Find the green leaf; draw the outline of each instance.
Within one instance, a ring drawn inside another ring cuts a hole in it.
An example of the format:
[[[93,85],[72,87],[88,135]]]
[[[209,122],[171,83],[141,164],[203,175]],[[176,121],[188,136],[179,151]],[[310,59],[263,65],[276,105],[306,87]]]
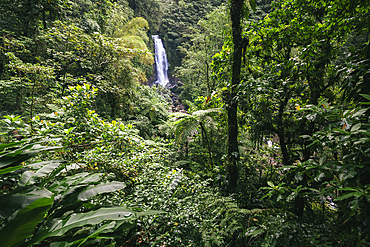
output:
[[[18,188],[12,192],[6,195],[0,197],[0,213],[1,217],[8,217],[16,211],[16,210],[21,209],[27,206],[37,200],[41,198],[48,197],[48,198],[52,196],[53,194],[48,190],[42,188],[34,187],[29,188],[21,187],[23,188]]]
[[[103,174],[101,173],[96,173],[89,175],[89,173],[85,172],[81,173],[79,173],[72,176],[69,176],[60,181],[57,181],[50,185],[48,189],[54,193],[59,193],[63,195],[69,193],[74,190],[74,186],[80,186],[85,185],[85,186],[91,183],[95,183],[99,181],[102,178]]]
[[[351,127],[351,132],[355,131],[361,128],[361,123],[358,123],[354,125]]]
[[[289,165],[285,165],[280,168],[280,169],[285,170],[283,171],[293,169],[297,168],[297,166]]]
[[[356,200],[352,200],[350,204],[350,207],[352,211],[351,214],[353,215],[360,205],[360,200],[358,199],[354,199]]]
[[[121,182],[114,181],[114,182],[107,183],[103,183],[95,186],[90,186],[85,190],[78,195],[78,199],[82,201],[88,200],[90,198],[98,194],[106,193],[116,191],[124,188],[125,186],[125,184]]]
[[[17,165],[40,152],[50,150],[57,149],[61,147],[54,147],[52,146],[48,147],[42,146],[38,144],[29,144],[17,149],[10,152],[3,153],[0,157],[0,168],[6,167],[9,166],[17,166]]]
[[[324,172],[320,172],[315,176],[314,180],[317,182],[321,181],[323,177],[324,178],[325,177],[325,173]]]
[[[263,190],[271,190],[271,187],[261,187],[258,189]]]
[[[131,229],[137,225],[135,224],[137,223],[128,221],[122,220],[120,221],[116,221],[116,225],[112,228],[109,229],[109,228],[102,230],[100,236],[99,234],[99,238],[103,238],[101,237],[108,238],[118,238],[122,237],[122,232],[127,230]]]
[[[72,242],[68,242],[64,241],[62,242],[56,242],[50,243],[50,247],[68,247],[74,245],[74,243]]]
[[[370,95],[366,94],[360,94],[361,96],[370,101]]]
[[[67,135],[71,133],[75,128],[76,127],[70,127],[69,129],[65,129],[64,131]]]
[[[303,179],[303,173],[301,172],[297,172],[294,177],[296,181],[302,181]]]
[[[275,187],[273,183],[271,181],[267,181],[267,184],[271,187]]]
[[[349,187],[345,187],[343,188],[339,188],[336,190],[345,191],[359,191],[355,188]]]
[[[362,109],[356,112],[353,116],[353,117],[357,117],[362,115],[369,109],[367,108],[363,109]]]
[[[53,171],[59,166],[63,163],[59,160],[51,160],[53,161],[48,161],[36,163],[32,164],[31,167],[35,167],[42,166],[42,168],[35,172],[30,171],[26,171],[21,177],[19,181],[19,185],[22,186],[30,185],[35,183],[37,178],[43,177],[49,175]]]
[[[254,237],[255,237],[265,232],[265,230],[263,229],[252,229],[245,233],[245,236]]]
[[[6,174],[17,170],[23,168],[23,165],[17,165],[19,166],[9,167],[4,169],[0,169],[0,175]]]
[[[135,212],[131,210],[120,207],[113,207],[109,208],[101,208],[95,211],[84,213],[73,214],[64,220],[56,220],[53,226],[47,229],[45,228],[34,236],[36,237],[30,243],[37,243],[41,241],[47,237],[57,236],[61,236],[68,231],[74,228],[91,225],[95,225],[101,223],[102,221],[123,220],[132,220],[137,218]]]
[[[350,192],[352,193],[348,193],[339,197],[334,200],[335,201],[341,201],[349,198],[355,196],[356,192]]]
[[[19,186],[24,186],[28,183],[27,182],[31,180],[34,175],[34,172],[32,171],[27,171],[23,173],[18,183]]]
[[[82,239],[82,242],[80,239],[80,244],[77,246],[79,247],[85,243],[89,238],[94,238],[98,237],[99,233],[111,229],[115,227],[116,223],[117,222],[113,221],[108,224],[106,224],[101,227],[93,233],[86,237],[87,238]],[[74,242],[77,244],[79,241]]]
[[[49,209],[54,201],[54,197],[45,197],[37,200],[30,204],[19,212],[14,219],[10,220],[0,232],[1,246],[16,246],[20,244],[27,238],[31,237],[35,229],[39,222],[43,219],[45,214]]]
[[[319,165],[322,166],[325,162],[327,158],[327,156],[325,155],[321,157],[319,161]]]
[[[339,174],[339,178],[341,182],[352,178],[356,176],[357,175],[357,171],[354,169],[350,169],[349,171],[343,172]]]
[[[20,163],[28,159],[34,155],[27,154],[23,154],[21,155],[17,155],[16,157],[5,155],[1,156],[0,159],[0,168],[11,166],[16,166],[20,165]]]
[[[38,170],[42,168],[46,165],[50,163],[62,163],[65,161],[61,160],[49,160],[47,161],[39,162],[28,164],[27,167],[31,168],[33,170]]]
[[[334,132],[338,132],[342,134],[346,134],[347,136],[348,132],[339,128],[334,128],[333,130]]]
[[[102,177],[105,174],[101,173],[95,173],[93,174],[92,174],[86,177],[84,177],[76,181],[74,181],[73,185],[86,184],[92,183],[100,181]]]
[[[56,176],[61,172],[61,170],[65,169],[67,164],[63,161],[58,162],[63,165],[59,165],[59,167],[58,167],[49,174],[48,174],[47,178],[42,181],[38,186],[42,187],[43,186],[51,181]]]
[[[5,150],[3,149],[8,148],[20,145],[26,142],[27,141],[19,141],[21,142],[16,142],[4,144],[2,144],[4,143],[0,144],[0,151]]]

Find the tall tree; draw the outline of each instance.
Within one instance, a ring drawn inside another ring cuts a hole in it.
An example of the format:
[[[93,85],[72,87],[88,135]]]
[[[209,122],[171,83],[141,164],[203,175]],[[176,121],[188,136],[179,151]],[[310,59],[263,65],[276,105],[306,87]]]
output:
[[[255,65],[260,64],[252,69],[255,76],[249,80],[245,79],[244,90],[251,93],[246,110],[251,118],[250,125],[252,133],[260,133],[258,140],[262,141],[262,137],[278,137],[283,165],[297,167],[297,164],[307,164],[315,159],[320,161],[319,151],[327,149],[325,141],[316,142],[304,137],[313,136],[315,132],[322,131],[326,133],[331,126],[345,130],[351,129],[344,109],[351,106],[343,104],[335,108],[338,112],[343,111],[341,117],[327,117],[325,112],[330,108],[338,104],[341,93],[338,89],[338,85],[346,85],[346,95],[350,100],[361,92],[368,93],[368,90],[361,91],[366,80],[364,72],[366,67],[366,53],[358,46],[349,49],[345,56],[341,54],[340,50],[348,35],[355,35],[358,26],[368,26],[368,12],[369,6],[361,1],[333,1],[329,4],[324,4],[320,1],[274,1],[274,11],[267,17],[258,23],[247,34],[250,39],[249,55]],[[306,173],[303,169],[298,172],[287,174],[286,181],[298,192],[294,194],[292,206],[292,210],[301,220],[305,213],[310,213],[310,205],[306,191],[297,191],[301,188],[314,185],[319,187],[321,178],[313,178],[312,171]],[[333,151],[322,156],[320,165],[331,157],[331,162],[340,162],[340,155],[348,151],[341,152],[335,145]],[[362,77],[354,80],[349,73],[353,67],[357,73],[362,73]],[[343,63],[344,57],[352,61],[361,61],[361,65],[354,63]],[[330,175],[318,173],[330,180]],[[318,109],[325,109],[321,113]],[[369,43],[364,41],[365,46]],[[333,157],[329,156],[335,153]]]
[[[237,184],[238,174],[237,163],[239,158],[238,139],[237,107],[238,107],[236,98],[237,88],[239,84],[240,80],[240,74],[242,59],[242,51],[243,43],[248,41],[242,39],[242,30],[241,21],[243,16],[248,17],[249,14],[249,6],[253,8],[255,10],[255,0],[249,0],[250,5],[248,6],[245,6],[244,0],[231,0],[230,4],[230,12],[232,24],[232,33],[234,48],[232,62],[232,76],[231,87],[229,92],[227,101],[228,101],[227,107],[228,115],[228,158],[229,162],[228,166],[229,176],[229,186],[230,190],[234,190]]]

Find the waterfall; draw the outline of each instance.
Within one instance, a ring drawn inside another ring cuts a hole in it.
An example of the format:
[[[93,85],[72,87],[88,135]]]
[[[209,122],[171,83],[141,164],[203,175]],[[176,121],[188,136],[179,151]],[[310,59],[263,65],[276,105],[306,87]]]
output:
[[[166,54],[162,41],[157,34],[152,36],[154,42],[155,50],[155,54],[156,74],[156,82],[154,83],[164,86],[169,82],[167,73],[168,69],[168,63]]]

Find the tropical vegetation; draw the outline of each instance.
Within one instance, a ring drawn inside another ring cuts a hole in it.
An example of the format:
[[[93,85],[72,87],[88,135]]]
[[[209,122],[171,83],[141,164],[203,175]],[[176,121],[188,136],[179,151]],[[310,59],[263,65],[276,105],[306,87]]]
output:
[[[1,0],[0,5],[0,179],[0,246],[315,246],[366,246],[370,244],[370,2],[359,0],[247,0],[47,0]],[[170,65],[170,85],[164,87],[154,84],[154,48],[150,35],[158,35],[163,39]]]

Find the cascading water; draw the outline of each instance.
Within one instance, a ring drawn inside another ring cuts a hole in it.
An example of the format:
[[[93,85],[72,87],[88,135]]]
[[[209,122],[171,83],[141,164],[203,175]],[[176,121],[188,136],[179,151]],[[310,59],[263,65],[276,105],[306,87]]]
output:
[[[156,73],[156,82],[154,83],[162,85],[164,87],[169,81],[167,72],[168,70],[168,63],[166,54],[162,41],[157,34],[152,36],[154,43],[155,49],[155,53]]]

